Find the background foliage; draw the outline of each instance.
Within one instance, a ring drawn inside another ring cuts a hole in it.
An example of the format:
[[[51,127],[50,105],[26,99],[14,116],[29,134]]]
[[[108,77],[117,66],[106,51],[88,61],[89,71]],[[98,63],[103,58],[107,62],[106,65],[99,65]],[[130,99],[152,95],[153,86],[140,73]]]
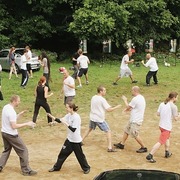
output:
[[[180,33],[180,3],[176,0],[95,0],[23,0],[12,1],[8,0],[0,0],[0,48],[2,48],[13,45],[18,46],[24,46],[28,44],[35,48],[41,49],[42,48],[60,53],[66,51],[73,52],[77,49],[81,39],[88,39],[89,44],[88,45],[90,52],[97,51],[102,51],[102,40],[111,39],[115,45],[114,49],[118,48],[118,50],[123,48],[123,44],[130,38],[135,42],[138,51],[141,52],[145,41],[151,38],[155,40],[157,48],[161,46],[162,43],[168,45],[170,39],[175,38],[179,39]]]

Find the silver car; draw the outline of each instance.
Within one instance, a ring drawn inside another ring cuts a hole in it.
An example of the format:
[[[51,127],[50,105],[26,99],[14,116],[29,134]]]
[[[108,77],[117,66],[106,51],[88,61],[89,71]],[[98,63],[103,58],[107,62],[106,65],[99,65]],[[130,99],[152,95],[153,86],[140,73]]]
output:
[[[4,49],[0,51],[0,63],[2,67],[3,70],[10,70],[9,53],[10,49]],[[15,64],[17,72],[18,73],[20,73],[21,67],[21,57],[23,54],[24,48],[16,48],[14,53],[15,57]],[[31,69],[34,70],[39,70],[41,66],[41,65],[38,59],[38,56],[33,53],[32,54],[32,59],[30,60],[31,64]]]

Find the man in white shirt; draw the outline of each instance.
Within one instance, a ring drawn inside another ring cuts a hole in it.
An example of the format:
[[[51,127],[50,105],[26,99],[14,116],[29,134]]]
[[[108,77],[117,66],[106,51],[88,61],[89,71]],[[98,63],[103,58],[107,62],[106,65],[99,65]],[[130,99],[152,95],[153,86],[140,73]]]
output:
[[[129,60],[129,59],[132,55],[132,53],[129,49],[127,54],[123,56],[121,63],[120,69],[120,73],[119,75],[113,83],[113,85],[117,85],[117,81],[121,78],[125,76],[126,78],[126,76],[130,77],[130,78],[132,82],[133,83],[137,83],[137,81],[135,80],[133,80],[132,72],[128,66],[128,64],[133,63],[134,61],[134,59]]]
[[[108,124],[105,119],[105,112],[110,112],[120,107],[122,105],[118,105],[114,107],[111,107],[103,96],[105,96],[106,92],[106,90],[103,86],[99,86],[97,89],[97,95],[94,95],[91,100],[91,104],[90,119],[89,128],[85,135],[83,136],[83,140],[87,137],[92,130],[95,130],[96,126],[97,126],[103,131],[107,134],[108,146],[108,152],[114,152],[116,151],[112,148],[111,131]]]
[[[64,93],[64,104],[65,106],[68,102],[72,101],[75,96],[76,92],[75,91],[75,83],[74,79],[70,76],[68,71],[65,69],[64,69],[62,73],[63,73],[64,76],[63,87],[61,92]]]
[[[155,58],[150,56],[152,55],[149,53],[146,55],[147,62],[145,64],[144,61],[141,61],[142,63],[145,67],[149,67],[150,69],[146,76],[146,85],[149,86],[150,86],[150,80],[153,76],[154,84],[158,84],[157,76],[158,68],[157,62]]]
[[[26,111],[23,111],[18,114],[16,113],[15,108],[18,107],[18,106],[20,102],[20,97],[17,95],[11,96],[10,103],[4,106],[2,112],[2,127],[1,129],[2,137],[4,145],[4,150],[0,158],[0,173],[6,164],[12,149],[13,148],[16,153],[19,157],[22,174],[25,176],[31,176],[37,174],[37,172],[31,169],[29,165],[29,161],[28,150],[24,143],[20,137],[18,133],[17,129],[27,126],[34,127],[35,123],[34,123],[31,121],[23,123],[17,123],[18,118]]]
[[[140,94],[140,89],[138,86],[134,86],[133,88],[132,86],[132,95],[134,96],[129,104],[125,96],[122,96],[122,98],[126,106],[125,112],[126,111],[131,111],[130,119],[124,131],[123,138],[122,136],[122,140],[120,143],[114,144],[115,147],[120,149],[124,149],[125,143],[128,138],[129,134],[130,135],[139,143],[141,147],[140,149],[135,152],[140,153],[148,152],[147,151],[147,149],[144,144],[140,136],[139,135],[140,130],[144,117],[144,115],[146,104],[144,97]]]
[[[82,49],[79,49],[78,51],[79,57],[77,59],[77,64],[79,68],[79,72],[77,74],[77,79],[79,83],[80,84],[76,87],[82,87],[81,79],[80,79],[84,73],[86,79],[86,83],[87,85],[89,84],[88,77],[88,64],[90,64],[89,58],[87,56],[83,55],[83,53]]]

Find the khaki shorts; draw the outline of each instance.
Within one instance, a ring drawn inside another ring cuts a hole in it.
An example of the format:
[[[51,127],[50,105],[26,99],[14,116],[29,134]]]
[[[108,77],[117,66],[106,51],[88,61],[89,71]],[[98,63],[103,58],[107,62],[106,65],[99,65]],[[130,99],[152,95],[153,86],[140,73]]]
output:
[[[133,136],[131,137],[136,138],[139,134],[141,126],[142,125],[140,125],[136,123],[131,123],[129,122],[125,128],[125,133],[128,133],[126,134]]]

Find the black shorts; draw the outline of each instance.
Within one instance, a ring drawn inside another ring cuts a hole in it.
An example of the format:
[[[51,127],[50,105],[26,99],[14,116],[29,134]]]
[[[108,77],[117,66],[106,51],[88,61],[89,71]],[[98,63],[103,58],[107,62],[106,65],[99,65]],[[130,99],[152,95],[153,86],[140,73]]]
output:
[[[33,70],[31,68],[31,64],[26,64],[27,70],[28,71]]]
[[[79,69],[79,71],[77,75],[78,77],[82,77],[83,74],[86,75],[88,71],[88,68],[83,68]]]

